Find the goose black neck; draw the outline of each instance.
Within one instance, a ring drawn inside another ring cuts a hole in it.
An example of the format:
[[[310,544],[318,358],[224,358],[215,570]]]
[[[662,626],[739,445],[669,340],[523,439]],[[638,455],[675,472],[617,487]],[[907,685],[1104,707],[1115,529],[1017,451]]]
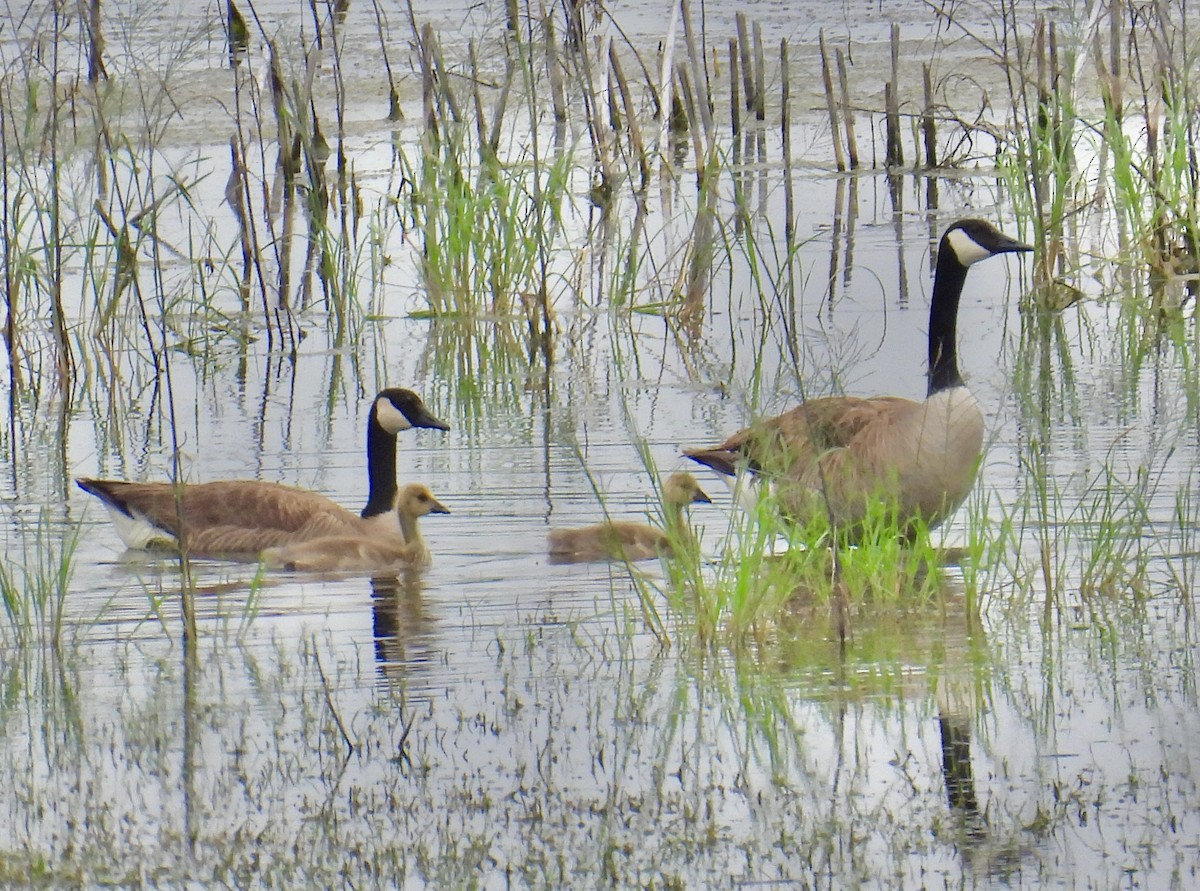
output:
[[[397,438],[396,434],[389,433],[378,423],[373,405],[368,425],[367,451],[369,490],[368,501],[361,514],[364,519],[385,513],[394,509],[397,492],[396,473],[396,454]]]
[[[957,365],[956,325],[960,299],[968,269],[959,262],[950,246],[944,243],[939,250],[935,273],[929,323],[928,383],[927,396],[965,384]]]

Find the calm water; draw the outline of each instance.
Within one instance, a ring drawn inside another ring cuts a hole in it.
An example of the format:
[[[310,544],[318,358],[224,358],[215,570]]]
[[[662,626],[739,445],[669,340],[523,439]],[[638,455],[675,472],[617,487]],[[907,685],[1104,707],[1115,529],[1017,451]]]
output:
[[[717,213],[736,244],[716,270],[704,319],[691,331],[654,315],[593,306],[607,284],[606,240],[633,211],[621,202],[609,221],[587,202],[584,160],[562,223],[573,249],[556,258],[553,363],[531,361],[517,323],[420,319],[419,236],[387,229],[391,261],[360,297],[370,312],[338,343],[315,312],[294,360],[269,351],[263,336],[240,345],[206,321],[182,320],[167,334],[169,371],[150,362],[137,327],[109,353],[78,323],[81,382],[65,396],[48,383],[13,393],[3,436],[6,574],[18,590],[34,591],[71,535],[78,534],[56,646],[52,607],[34,616],[30,642],[1,636],[0,882],[59,885],[471,887],[1191,887],[1199,864],[1200,716],[1191,596],[1194,553],[1195,379],[1182,350],[1152,345],[1133,369],[1111,263],[1098,260],[1076,279],[1089,293],[1041,332],[1019,305],[1031,286],[1028,260],[996,259],[972,270],[959,321],[963,368],[990,424],[980,492],[989,525],[1016,527],[1001,564],[981,576],[982,623],[967,618],[963,570],[947,566],[939,608],[859,615],[845,651],[818,615],[756,657],[697,648],[657,593],[671,642],[650,633],[629,568],[548,563],[545,532],[604,514],[641,518],[653,507],[646,453],[661,472],[684,466],[678,453],[794,403],[802,391],[922,395],[931,247],[945,224],[962,215],[987,216],[1018,235],[1007,187],[990,171],[941,179],[934,209],[923,179],[831,175],[819,122],[802,112],[796,134],[815,154],[797,178],[796,358],[776,307],[763,311],[732,221],[733,177],[723,179]],[[172,452],[169,393],[187,479],[259,478],[312,488],[356,508],[365,500],[363,432],[370,395],[385,384],[415,387],[453,430],[401,434],[400,477],[427,482],[453,513],[422,524],[436,559],[429,571],[394,580],[255,574],[255,567],[204,561],[192,565],[200,623],[196,663],[186,659],[176,562],[124,552],[101,507],[70,483],[76,475],[166,479]],[[890,20],[902,21],[918,52],[939,30],[902,3],[752,8],[770,40],[815,41],[814,20],[878,53]],[[197,100],[178,119],[179,135],[156,158],[165,170],[212,171],[190,198],[227,244],[235,237],[224,198],[230,118]],[[356,109],[347,148],[370,204],[399,188],[392,140],[416,152],[419,109],[394,134],[380,127],[378,82],[348,65],[366,95]],[[653,303],[671,292],[696,201],[690,177],[653,186],[641,296]],[[112,53],[187,48],[188,92],[224,82],[217,35],[190,42],[157,11],[133,40],[110,39]],[[753,234],[770,270],[782,248],[782,172],[775,163],[751,169]],[[1136,589],[1094,562],[1106,509],[1137,547],[1114,562],[1146,565]],[[730,528],[730,500],[716,479],[702,479],[717,503],[691,514],[710,554]],[[440,10],[448,47],[462,35],[496,33],[492,11]],[[619,10],[637,40],[660,33],[658,10],[637,5]],[[1099,211],[1077,242],[1111,257],[1111,231]],[[346,22],[352,39],[379,39],[372,12],[355,6]],[[1031,455],[1046,459],[1046,511],[1033,508]],[[719,46],[735,31],[724,7],[705,20]],[[166,239],[191,244],[183,212],[161,223]],[[940,533],[949,546],[968,540],[966,509]],[[297,28],[290,4],[261,10],[277,28]],[[195,280],[192,265],[164,259],[168,282]],[[398,43],[411,35],[400,9],[387,10]],[[1039,558],[1046,543],[1055,556],[1049,579]],[[952,39],[943,58],[970,51]],[[638,567],[655,584],[660,567]]]

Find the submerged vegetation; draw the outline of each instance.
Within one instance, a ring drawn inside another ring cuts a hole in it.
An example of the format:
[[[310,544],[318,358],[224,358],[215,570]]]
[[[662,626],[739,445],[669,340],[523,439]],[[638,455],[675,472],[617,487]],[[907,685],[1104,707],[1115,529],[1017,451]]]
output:
[[[601,3],[463,5],[436,13],[381,3],[310,3],[299,13],[241,0],[197,11],[94,1],[27,5],[0,36],[0,147],[8,417],[0,436],[7,515],[0,583],[0,735],[11,753],[0,805],[0,882],[56,884],[380,884],[687,887],[726,882],[1036,884],[1097,870],[1101,879],[1183,887],[1195,868],[1196,815],[1178,808],[1196,782],[1185,747],[1197,725],[1192,594],[1200,545],[1194,432],[1200,411],[1194,296],[1200,260],[1195,17],[1184,3],[935,3],[936,34],[880,19],[797,31],[797,10],[781,23],[681,3],[650,24]],[[966,367],[993,433],[974,493],[948,526],[901,542],[896,516],[871,516],[857,546],[838,545],[824,516],[799,529],[767,498],[754,511],[695,509],[670,562],[547,568],[543,534],[552,519],[631,515],[680,448],[817,395],[897,390],[925,357],[889,344],[923,341],[928,269],[919,267],[948,221],[966,215],[1002,220],[1038,247],[1029,275],[986,280],[993,296],[965,307]],[[388,384],[418,387],[459,436],[445,449],[413,449],[404,473],[442,475],[460,533],[430,530],[435,566],[400,578],[307,582],[243,567],[143,559],[107,565],[69,491],[79,469],[176,480],[257,475],[317,487],[337,476],[360,398]],[[1085,700],[1110,708],[1102,720],[1070,711]]]

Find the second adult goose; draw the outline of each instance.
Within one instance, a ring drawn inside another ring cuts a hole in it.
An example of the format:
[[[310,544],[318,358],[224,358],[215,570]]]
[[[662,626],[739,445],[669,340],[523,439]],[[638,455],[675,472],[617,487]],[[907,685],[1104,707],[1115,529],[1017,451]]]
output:
[[[673,555],[675,547],[690,537],[684,513],[685,508],[692,503],[710,503],[711,499],[703,491],[694,477],[687,472],[677,472],[668,477],[663,486],[663,498],[665,529],[631,521],[609,521],[584,527],[555,529],[548,532],[548,548],[551,558],[557,562],[585,562],[609,559],[635,561]]]
[[[123,542],[130,548],[168,547],[181,549],[193,556],[252,556],[266,548],[319,537],[337,535],[377,536],[402,534],[397,513],[396,450],[398,433],[416,427],[449,430],[448,425],[434,417],[417,394],[408,389],[388,388],[375,395],[367,421],[367,449],[368,501],[360,514],[353,513],[324,496],[311,491],[270,482],[251,480],[232,480],[177,485],[167,482],[138,482],[82,478],[75,481],[82,489],[102,499]]]
[[[409,484],[399,489],[395,510],[403,535],[364,536],[360,535],[338,535],[297,542],[264,550],[260,560],[268,567],[299,571],[325,572],[342,571],[379,571],[394,570],[404,567],[423,567],[431,563],[431,553],[420,532],[418,519],[431,513],[448,514],[449,510],[437,500],[428,488],[421,484]]]
[[[807,401],[781,415],[756,422],[713,447],[687,450],[684,455],[733,479],[743,470],[769,481],[783,513],[802,523],[820,513],[828,516],[844,539],[855,540],[873,502],[881,502],[892,512],[902,532],[910,537],[921,522],[933,529],[962,503],[974,482],[982,450],[984,426],[981,410],[962,379],[957,362],[956,327],[960,299],[969,266],[997,254],[1033,250],[982,220],[968,219],[955,222],[943,234],[938,249],[929,319],[927,398],[921,402],[893,396],[820,398]]]

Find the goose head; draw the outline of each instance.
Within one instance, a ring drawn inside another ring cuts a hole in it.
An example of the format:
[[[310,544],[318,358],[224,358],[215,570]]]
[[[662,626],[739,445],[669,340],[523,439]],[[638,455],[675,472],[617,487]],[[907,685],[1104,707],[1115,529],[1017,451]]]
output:
[[[1006,235],[986,221],[978,219],[963,219],[952,224],[941,237],[937,258],[930,312],[928,353],[929,371],[927,395],[964,385],[957,364],[956,326],[959,304],[969,267],[996,254],[1032,251],[1032,247]]]
[[[963,219],[952,224],[943,235],[939,252],[939,262],[945,253],[964,269],[969,267],[980,261],[1001,253],[1033,251],[1033,247],[1008,236],[986,221],[979,219]]]
[[[400,388],[387,388],[377,394],[371,410],[371,423],[379,426],[384,432],[393,435],[406,430],[418,427],[448,431],[449,425],[432,415],[420,397],[411,390]]]
[[[419,427],[448,431],[449,425],[432,415],[420,397],[413,391],[401,388],[387,388],[377,394],[371,406],[367,428],[367,441],[369,492],[367,504],[362,511],[362,517],[367,518],[389,513],[394,508],[396,493],[396,459],[397,433]]]

